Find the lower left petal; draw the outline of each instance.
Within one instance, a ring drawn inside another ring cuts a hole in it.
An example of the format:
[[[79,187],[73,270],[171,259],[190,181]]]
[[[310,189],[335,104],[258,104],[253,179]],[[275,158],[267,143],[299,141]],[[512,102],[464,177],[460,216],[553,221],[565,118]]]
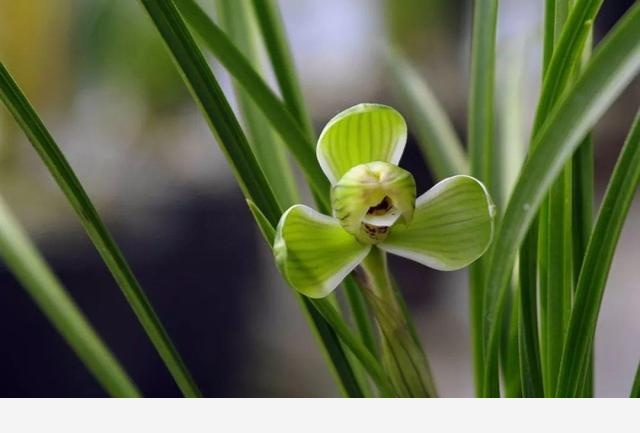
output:
[[[330,294],[342,281],[366,256],[372,246],[362,244],[342,228],[338,220],[321,214],[306,206],[297,205],[292,207],[283,214],[278,225],[273,248],[279,269],[289,284],[300,293],[312,298],[321,298]]]

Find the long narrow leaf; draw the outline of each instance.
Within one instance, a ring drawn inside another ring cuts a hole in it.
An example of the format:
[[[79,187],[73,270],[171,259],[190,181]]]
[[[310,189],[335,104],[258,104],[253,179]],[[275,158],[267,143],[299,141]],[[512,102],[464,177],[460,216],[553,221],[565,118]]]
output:
[[[540,279],[541,290],[542,348],[543,368],[545,391],[550,397],[554,394],[565,332],[568,323],[571,304],[573,277],[571,228],[572,218],[572,165],[570,159],[552,186],[546,200],[542,205],[539,236],[545,246],[538,249],[542,262],[547,264],[545,279]],[[562,73],[553,69],[559,58],[556,54],[551,60],[545,73],[544,87],[537,109],[538,118],[534,119],[534,133],[539,129],[540,113],[546,114],[556,100],[569,84],[571,76],[567,72],[564,82],[560,82],[556,79]],[[565,26],[570,8],[570,0],[554,0],[553,24],[554,30],[553,38],[556,46]],[[578,46],[572,54],[575,63],[582,52],[582,46]],[[560,83],[554,92],[548,90],[549,81]],[[574,72],[575,68],[566,67],[569,72]]]
[[[544,396],[544,390],[538,332],[538,324],[536,263],[537,251],[537,227],[534,222],[532,229],[527,235],[520,251],[519,263],[520,279],[520,312],[519,345],[520,368],[523,397],[540,398]]]
[[[168,0],[141,0],[153,22],[163,39],[187,85],[226,155],[237,179],[245,194],[261,211],[271,226],[276,225],[282,213],[267,181],[259,166],[243,132],[216,80],[172,1]],[[331,361],[331,365],[338,377],[341,386],[349,396],[363,396],[348,360],[334,331],[312,306],[308,298],[301,296],[299,298],[307,314],[313,330],[319,338]]]
[[[557,35],[548,42],[549,36],[545,38],[545,58],[547,58],[543,84],[534,122],[533,135],[535,135],[546,119],[553,107],[567,87],[576,65],[580,63],[581,57],[583,52],[582,48],[590,35],[594,20],[604,0],[577,0],[571,11],[564,26],[559,26],[564,30],[559,34],[557,27],[559,27],[553,6],[551,11],[547,10],[546,14],[551,21],[550,25],[553,29],[553,33]],[[557,3],[563,3],[567,0],[555,0],[551,2],[551,7]]]
[[[267,118],[283,140],[300,165],[316,196],[320,198],[323,211],[329,208],[328,196],[329,184],[318,163],[315,155],[313,142],[308,135],[299,125],[296,119],[282,103],[277,96],[255,70],[250,63],[233,44],[226,35],[193,0],[177,0],[176,3],[185,19],[206,45],[237,81],[246,91]]]
[[[575,299],[562,357],[557,392],[557,397],[574,397],[579,395],[581,381],[589,362],[598,317],[608,275],[618,240],[633,198],[640,182],[640,110],[636,117],[630,133],[622,150],[609,184],[590,239],[578,282]]]
[[[284,27],[277,4],[276,0],[254,0],[253,3],[270,59],[281,91],[286,105],[306,133],[307,137],[313,138],[315,134],[303,100],[302,92],[297,77],[292,56],[288,45]]]
[[[1,198],[0,199],[0,256],[25,289],[43,312],[106,391],[113,397],[140,397],[139,392],[126,373],[55,276]],[[47,359],[44,352],[43,360]]]
[[[23,130],[64,194],[77,214],[85,230],[118,284],[153,344],[181,390],[185,396],[198,397],[200,393],[185,365],[170,339],[149,301],[122,254],[60,149],[28,101],[4,66],[0,62],[0,97]]]
[[[245,91],[241,84],[234,80],[234,89],[250,137],[250,141],[256,157],[274,191],[277,198],[282,207],[287,208],[296,203],[300,202],[295,180],[283,145],[278,135],[274,132],[265,116],[254,105],[250,95]],[[259,31],[254,19],[253,10],[247,2],[232,0],[218,0],[216,4],[220,23],[236,46],[242,51],[257,73],[263,76],[260,56],[261,52],[258,42]]]
[[[556,106],[534,139],[533,151],[522,170],[494,242],[487,276],[486,347],[486,359],[487,363],[485,383],[489,389],[495,389],[497,381],[497,355],[499,338],[498,313],[503,304],[512,265],[519,247],[549,186],[559,173],[563,165],[571,156],[583,138],[636,74],[640,68],[640,5],[635,5],[630,9],[596,50],[582,75]]]
[[[468,122],[468,141],[471,175],[482,181],[492,194],[493,144],[495,56],[498,1],[493,0],[475,1],[472,35]],[[485,303],[484,287],[486,259],[482,258],[470,267],[470,297],[474,376],[477,395],[483,394],[484,385],[482,379],[485,368],[485,356],[483,344],[484,334],[483,322]]]
[[[573,219],[572,223],[573,243],[574,291],[577,283],[585,255],[593,224],[594,192],[594,143],[590,133],[578,148],[572,159],[573,169],[573,190],[572,194],[573,202]],[[594,358],[592,349],[590,355],[584,381],[581,387],[581,397],[586,398],[594,397]],[[591,56],[592,48],[592,31],[589,36],[583,50],[582,63],[577,69],[581,69]]]

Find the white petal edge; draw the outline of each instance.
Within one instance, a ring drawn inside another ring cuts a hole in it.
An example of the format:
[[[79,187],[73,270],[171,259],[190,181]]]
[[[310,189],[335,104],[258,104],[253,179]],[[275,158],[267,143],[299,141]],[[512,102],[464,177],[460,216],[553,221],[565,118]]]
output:
[[[284,266],[283,276],[294,289],[306,296],[312,298],[321,298],[325,297],[335,290],[339,285],[364,259],[368,254],[372,246],[361,244],[353,238],[354,242],[362,247],[361,251],[343,266],[334,272],[332,276],[318,285],[310,288],[308,287],[303,288],[297,287],[289,279],[286,266],[287,262],[286,257],[277,258],[278,262],[283,262],[278,266]],[[281,234],[281,227],[285,222],[290,213],[295,210],[300,210],[311,220],[315,221],[322,224],[333,225],[344,231],[345,235],[351,236],[342,227],[337,219],[327,216],[316,211],[305,205],[294,205],[286,211],[281,217],[273,247],[275,251],[286,254],[287,250],[286,242],[284,238]]]
[[[495,221],[494,221],[496,210],[487,189],[483,183],[471,176],[465,175],[455,175],[442,180],[416,199],[416,210],[430,200],[438,196],[442,190],[446,188],[448,183],[460,178],[467,178],[472,180],[478,184],[482,189],[487,200],[488,206],[488,212],[491,218],[491,229],[489,239],[485,247],[471,263],[482,256],[490,246],[494,236],[495,228]],[[384,242],[377,245],[379,248],[391,254],[406,258],[436,270],[445,271],[452,271],[461,269],[469,265],[470,263],[462,266],[451,266],[432,256],[412,250],[400,247],[395,247]]]

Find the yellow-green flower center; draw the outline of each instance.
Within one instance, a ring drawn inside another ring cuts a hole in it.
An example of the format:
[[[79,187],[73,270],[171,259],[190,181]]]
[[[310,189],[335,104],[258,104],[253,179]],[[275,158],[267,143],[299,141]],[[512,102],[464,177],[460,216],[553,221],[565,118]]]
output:
[[[412,217],[415,205],[416,191],[415,182],[411,174],[397,166],[386,162],[377,161],[358,165],[349,170],[332,188],[332,205],[335,217],[339,219],[344,229],[355,236],[360,242],[374,244],[383,241],[387,236],[391,227],[398,221],[408,225]]]

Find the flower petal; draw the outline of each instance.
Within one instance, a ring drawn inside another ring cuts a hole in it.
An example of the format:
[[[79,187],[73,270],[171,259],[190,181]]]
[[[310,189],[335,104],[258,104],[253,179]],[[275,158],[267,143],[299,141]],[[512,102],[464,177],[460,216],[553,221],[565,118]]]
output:
[[[319,164],[332,184],[336,183],[348,170],[360,164],[376,161],[382,161],[397,165],[405,147],[407,135],[407,127],[404,119],[397,111],[390,107],[378,104],[359,104],[344,111],[335,116],[324,128],[319,138],[316,151]]]
[[[278,225],[276,237],[273,247],[279,269],[289,284],[299,292],[309,297],[320,298],[329,295],[340,283],[367,255],[371,247],[360,243],[351,235],[345,231],[337,220],[321,214],[306,206],[296,204],[284,213]]]
[[[407,227],[394,227],[385,241],[378,245],[383,250],[415,261],[438,270],[456,270],[471,264],[485,252],[491,241],[493,234],[493,222],[495,210],[488,193],[482,183],[470,176],[459,175],[444,179],[417,199],[412,223]]]

